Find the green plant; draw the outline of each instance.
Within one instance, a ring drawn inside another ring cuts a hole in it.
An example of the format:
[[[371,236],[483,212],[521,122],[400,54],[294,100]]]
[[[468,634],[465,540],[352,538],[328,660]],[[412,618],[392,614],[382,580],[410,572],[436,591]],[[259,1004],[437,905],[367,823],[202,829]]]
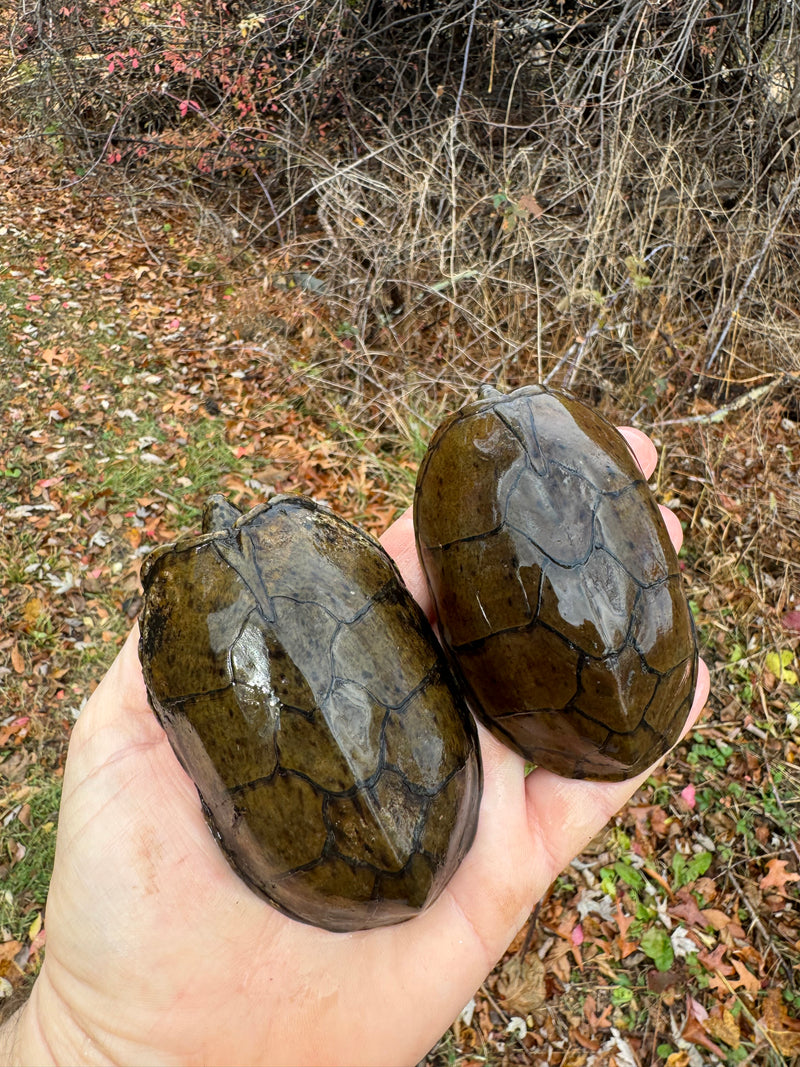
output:
[[[4,817],[0,826],[0,865],[5,865],[7,870],[3,878],[0,893],[0,927],[5,933],[4,939],[24,940],[40,909],[45,906],[55,852],[56,826],[61,793],[61,782],[57,779],[50,779],[39,773],[33,773],[25,784],[4,800]]]
[[[675,851],[672,862],[672,870],[675,888],[680,888],[693,883],[708,870],[713,860],[713,853],[706,851],[694,854],[688,859],[683,853]]]
[[[645,955],[652,959],[654,964],[659,971],[668,971],[674,961],[674,952],[668,932],[662,926],[654,926],[645,932],[640,941],[640,946]]]

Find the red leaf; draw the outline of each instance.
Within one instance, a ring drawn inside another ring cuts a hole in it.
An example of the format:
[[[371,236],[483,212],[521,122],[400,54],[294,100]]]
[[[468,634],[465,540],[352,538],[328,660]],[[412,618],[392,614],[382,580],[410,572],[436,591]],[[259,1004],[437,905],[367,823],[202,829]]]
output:
[[[714,1054],[719,1056],[723,1061],[726,1057],[725,1052],[717,1045],[710,1038],[700,1022],[694,1016],[690,1016],[687,1020],[681,1035],[683,1039],[697,1045],[704,1047]]]

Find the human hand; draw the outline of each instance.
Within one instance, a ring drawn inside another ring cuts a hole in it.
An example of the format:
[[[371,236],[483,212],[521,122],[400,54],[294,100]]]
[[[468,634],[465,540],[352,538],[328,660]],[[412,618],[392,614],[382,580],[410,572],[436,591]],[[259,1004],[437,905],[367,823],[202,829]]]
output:
[[[55,865],[46,915],[47,953],[29,1002],[0,1039],[0,1056],[19,1063],[416,1063],[439,1038],[493,966],[553,880],[646,777],[613,784],[562,779],[540,768],[525,777],[523,760],[480,729],[486,783],[475,844],[441,897],[424,913],[406,924],[347,934],[331,933],[290,920],[256,897],[233,872],[206,827],[195,788],[181,768],[148,705],[137,656],[137,628],[88,703],[73,731],[66,768]],[[382,538],[418,601],[430,611],[428,592],[417,560],[410,513],[404,516]],[[643,434],[624,431],[647,476],[655,468],[656,452]],[[708,673],[702,665],[690,723],[698,716],[708,692]],[[665,513],[672,540],[681,543],[678,519]]]

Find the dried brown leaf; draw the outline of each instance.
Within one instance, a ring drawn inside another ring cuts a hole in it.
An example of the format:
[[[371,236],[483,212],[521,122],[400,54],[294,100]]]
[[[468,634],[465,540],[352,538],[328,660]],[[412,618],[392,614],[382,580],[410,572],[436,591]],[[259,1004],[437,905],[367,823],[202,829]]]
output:
[[[515,955],[506,960],[500,970],[497,981],[497,993],[503,1000],[511,1013],[524,1017],[539,1011],[544,1006],[546,998],[544,965],[534,953],[524,957]]]
[[[704,1026],[695,1016],[690,1015],[687,1020],[681,1035],[683,1039],[696,1045],[700,1045],[719,1057],[723,1060],[726,1058],[724,1051],[711,1039]]]
[[[760,1023],[769,1040],[780,1053],[785,1056],[794,1056],[800,1054],[800,1021],[790,1017],[787,1012],[778,989],[772,989],[767,993],[764,1001]]]
[[[738,1049],[740,1044],[740,1031],[737,1019],[727,1008],[720,1007],[713,1010],[703,1024],[707,1032],[714,1038],[725,1043],[734,1050]]]
[[[26,666],[24,658],[21,653],[17,644],[15,644],[11,650],[11,660],[12,666],[15,672],[20,675],[26,673]]]

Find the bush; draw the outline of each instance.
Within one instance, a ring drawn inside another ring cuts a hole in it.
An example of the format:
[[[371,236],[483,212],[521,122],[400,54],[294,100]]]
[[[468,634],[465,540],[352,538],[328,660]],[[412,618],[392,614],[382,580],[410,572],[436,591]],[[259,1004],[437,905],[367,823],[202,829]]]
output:
[[[600,4],[569,0],[342,0],[151,2],[23,0],[11,34],[13,99],[35,122],[61,131],[71,157],[93,172],[112,167],[138,196],[191,196],[233,218],[248,245],[284,248],[311,264],[311,278],[374,377],[400,391],[413,353],[448,352],[473,375],[516,379],[553,372],[573,380],[589,353],[607,380],[650,387],[659,373],[676,380],[725,368],[728,378],[751,377],[752,368],[729,343],[745,339],[760,346],[771,370],[791,369],[797,337],[782,295],[797,283],[798,86],[793,44],[800,29],[797,5],[770,0],[609,0]],[[683,363],[673,323],[692,324]],[[698,363],[697,331],[706,335]],[[649,355],[662,353],[654,375]]]

